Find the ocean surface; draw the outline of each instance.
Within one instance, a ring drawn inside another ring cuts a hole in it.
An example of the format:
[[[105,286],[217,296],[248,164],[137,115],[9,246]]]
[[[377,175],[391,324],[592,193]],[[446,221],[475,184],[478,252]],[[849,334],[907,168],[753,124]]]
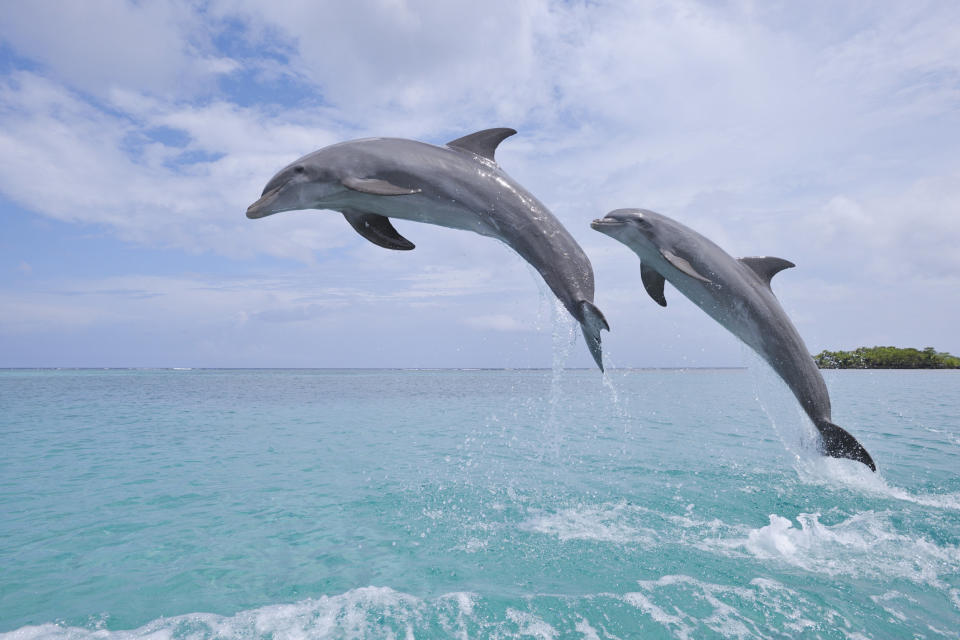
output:
[[[453,638],[959,638],[960,631],[960,371],[825,371],[837,423],[856,435],[878,463],[877,475],[855,462],[820,458],[811,427],[788,391],[760,364],[743,369],[701,370],[540,370],[0,370],[0,639]]]

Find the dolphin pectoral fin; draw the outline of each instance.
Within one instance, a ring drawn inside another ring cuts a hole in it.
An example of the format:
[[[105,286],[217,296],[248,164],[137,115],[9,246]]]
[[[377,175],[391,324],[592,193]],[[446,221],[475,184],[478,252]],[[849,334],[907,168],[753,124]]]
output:
[[[384,180],[372,178],[366,178],[346,177],[341,181],[343,185],[353,190],[373,195],[391,196],[402,195],[408,195],[419,193],[422,189],[412,189],[396,185]]]
[[[374,244],[388,249],[399,250],[411,250],[415,248],[414,244],[399,234],[386,216],[354,210],[343,210],[343,214],[346,219],[359,234]]]
[[[764,257],[747,257],[739,258],[738,261],[752,270],[760,279],[765,284],[769,287],[772,277],[784,269],[795,267],[795,264],[787,260],[781,258],[762,256]]]
[[[665,279],[659,272],[641,262],[641,276],[642,282],[646,290],[653,300],[657,302],[660,306],[667,307],[667,302],[664,295],[664,289]]]
[[[497,147],[504,139],[517,133],[516,130],[509,128],[493,128],[476,132],[449,142],[446,146],[467,151],[488,159],[494,162],[494,154]]]
[[[594,305],[590,302],[584,300],[580,302],[580,309],[582,318],[580,321],[585,341],[592,356],[601,372],[604,371],[602,359],[601,338],[600,333],[601,329],[609,331],[609,326],[602,312]]]
[[[875,472],[876,467],[870,455],[854,436],[842,428],[826,420],[822,420],[815,424],[821,436],[824,454],[833,457],[851,459],[862,463]]]
[[[712,283],[709,279],[705,277],[695,270],[691,264],[685,259],[672,253],[669,251],[664,249],[660,249],[660,252],[667,261],[679,270],[689,276],[706,283]]]

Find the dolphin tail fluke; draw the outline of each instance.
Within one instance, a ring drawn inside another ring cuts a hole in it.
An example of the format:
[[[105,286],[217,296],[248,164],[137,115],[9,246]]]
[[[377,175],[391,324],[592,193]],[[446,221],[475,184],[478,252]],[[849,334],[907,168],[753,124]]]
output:
[[[815,423],[822,439],[824,454],[833,457],[851,459],[863,463],[875,472],[876,467],[870,455],[855,437],[842,428],[825,419]]]
[[[601,329],[609,331],[609,326],[602,312],[594,305],[590,302],[581,300],[580,305],[581,316],[580,320],[584,337],[591,354],[600,370],[604,370],[602,359],[601,338],[600,333]]]

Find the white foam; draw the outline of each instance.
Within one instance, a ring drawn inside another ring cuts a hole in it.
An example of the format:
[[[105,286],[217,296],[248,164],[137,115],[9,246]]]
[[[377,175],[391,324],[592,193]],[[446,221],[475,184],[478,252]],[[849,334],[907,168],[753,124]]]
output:
[[[600,640],[600,637],[596,629],[593,628],[586,619],[581,617],[577,622],[574,629],[583,636],[583,640]]]
[[[518,525],[519,529],[556,537],[559,541],[582,540],[620,545],[639,545],[645,548],[680,542],[705,551],[714,552],[719,548],[726,556],[735,551],[735,546],[729,542],[733,537],[746,535],[750,529],[742,525],[730,525],[716,518],[708,520],[696,517],[693,512],[693,505],[688,505],[684,515],[665,513],[625,502],[595,504],[581,504],[554,512],[531,511],[532,515]]]
[[[641,591],[625,594],[622,599],[648,615],[657,623],[669,630],[672,636],[683,639],[704,637],[707,628],[723,637],[748,638],[767,638],[767,626],[761,626],[750,614],[752,609],[773,610],[782,620],[783,628],[799,635],[816,628],[817,624],[803,616],[819,608],[796,592],[771,579],[759,578],[752,580],[749,587],[714,584],[684,575],[668,575],[654,581],[638,581]],[[699,606],[705,602],[712,610],[709,615],[698,617],[673,604],[674,600]],[[830,622],[836,622],[843,618],[831,610],[820,610],[820,617]]]
[[[815,458],[798,460],[797,469],[802,482],[835,488],[841,486],[850,490],[878,497],[894,499],[930,507],[952,510],[960,510],[960,493],[926,494],[914,494],[900,487],[891,486],[883,477],[880,472],[873,472],[860,463],[854,461],[820,456]]]
[[[554,536],[562,541],[577,540],[585,540],[625,544],[634,543],[653,545],[656,540],[656,532],[629,522],[632,509],[624,503],[616,504],[580,505],[553,513],[536,515],[520,524],[521,529]]]
[[[154,620],[137,629],[116,631],[63,626],[52,624],[29,626],[0,635],[0,640],[175,640],[219,639],[268,637],[296,640],[331,638],[413,638],[413,628],[428,610],[438,616],[449,637],[467,638],[467,620],[473,612],[473,594],[456,592],[428,601],[384,587],[370,586],[349,591],[339,595],[306,600],[293,604],[272,605],[240,612],[230,617],[207,613],[196,613]]]
[[[857,514],[832,526],[820,523],[820,514],[800,514],[797,518],[801,528],[796,528],[791,520],[775,514],[770,514],[770,524],[750,531],[746,539],[733,541],[734,545],[743,548],[756,557],[785,563],[814,573],[874,577],[900,577],[916,583],[942,588],[946,586],[939,577],[960,571],[960,548],[953,546],[940,546],[922,537],[907,536],[897,532],[889,518],[889,513],[877,513],[869,511]]]
[[[900,610],[889,605],[890,602],[900,599],[907,601],[907,608],[915,607],[918,603],[914,598],[896,591],[890,591],[883,594],[870,596],[871,600],[886,611],[890,615],[902,622],[907,620],[907,615]]]
[[[507,617],[518,626],[518,631],[521,636],[530,636],[544,640],[552,640],[557,637],[558,631],[550,625],[540,618],[527,612],[517,610],[509,607],[506,612]]]
[[[676,615],[668,613],[664,609],[653,603],[647,595],[643,593],[635,592],[637,593],[628,593],[623,596],[624,601],[636,607],[648,615],[656,622],[676,632],[677,637],[684,639],[689,638],[692,628],[683,622],[685,615],[680,609],[675,609]]]

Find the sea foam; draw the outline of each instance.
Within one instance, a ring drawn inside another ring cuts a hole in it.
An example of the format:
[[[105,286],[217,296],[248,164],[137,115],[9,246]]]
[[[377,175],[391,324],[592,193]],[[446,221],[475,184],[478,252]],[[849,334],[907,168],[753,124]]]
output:
[[[473,610],[473,595],[466,593],[451,593],[434,600],[425,600],[389,588],[370,586],[349,591],[338,595],[305,600],[294,604],[278,604],[239,612],[229,617],[208,613],[196,613],[156,619],[134,630],[90,629],[49,624],[25,627],[0,635],[0,640],[189,640],[249,638],[284,638],[294,640],[313,638],[412,638],[415,630],[453,638],[468,638],[468,626]]]
[[[815,573],[864,577],[896,577],[942,589],[947,587],[942,578],[960,571],[960,548],[952,545],[941,546],[919,535],[905,535],[898,532],[890,519],[892,513],[868,511],[856,514],[833,525],[826,525],[820,522],[820,514],[801,513],[797,517],[798,529],[790,519],[771,513],[769,525],[749,531],[749,536],[734,543],[756,557],[785,563]]]
[[[874,497],[887,498],[940,509],[953,510],[960,510],[960,493],[955,492],[938,494],[924,493],[913,493],[902,488],[890,485],[880,472],[872,472],[859,462],[822,457],[797,460],[796,466],[800,479],[805,483],[835,488],[839,487]]]
[[[612,504],[606,503],[598,505],[582,504],[552,513],[540,513],[529,518],[519,525],[521,529],[557,537],[560,541],[579,540],[625,544],[639,543],[648,546],[655,544],[657,536],[655,531],[637,524],[637,511],[646,511],[623,503]]]
[[[784,630],[792,636],[798,636],[815,631],[824,623],[834,626],[843,626],[847,623],[839,614],[828,608],[822,608],[795,591],[774,580],[763,578],[756,578],[742,585],[717,584],[682,575],[665,575],[657,580],[638,581],[639,591],[624,594],[623,600],[643,612],[674,637],[684,640],[718,635],[727,638],[766,638],[771,627]]]

